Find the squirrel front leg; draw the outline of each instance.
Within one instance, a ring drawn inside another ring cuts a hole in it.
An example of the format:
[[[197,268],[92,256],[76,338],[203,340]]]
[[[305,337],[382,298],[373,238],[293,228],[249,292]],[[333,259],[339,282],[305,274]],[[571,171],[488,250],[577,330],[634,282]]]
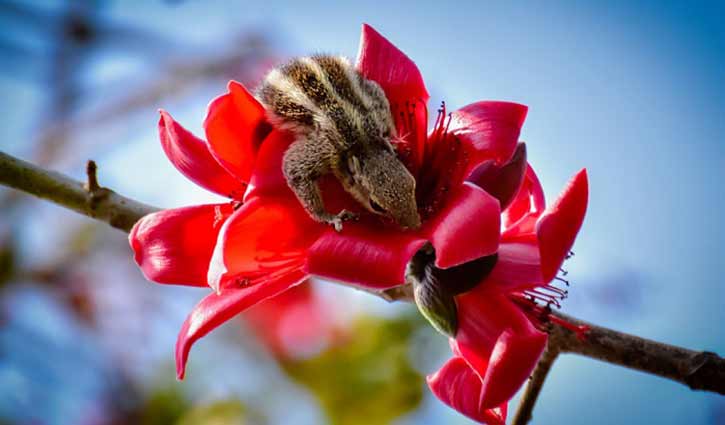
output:
[[[318,182],[321,177],[330,171],[338,154],[335,147],[321,138],[302,138],[295,141],[286,152],[283,159],[283,171],[288,184],[310,216],[317,221],[332,225],[338,232],[342,230],[342,222],[357,218],[357,215],[346,210],[342,210],[337,214],[332,214],[325,209]]]

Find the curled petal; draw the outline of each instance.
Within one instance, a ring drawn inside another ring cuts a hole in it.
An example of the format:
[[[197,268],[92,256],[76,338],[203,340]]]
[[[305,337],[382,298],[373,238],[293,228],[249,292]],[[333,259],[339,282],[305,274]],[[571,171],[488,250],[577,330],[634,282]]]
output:
[[[244,204],[227,220],[219,233],[209,267],[208,276],[209,285],[218,292],[230,286],[244,285],[255,279],[266,276],[269,272],[283,267],[290,262],[299,260],[324,227],[312,221],[296,199],[291,197],[267,198],[252,198]]]
[[[415,252],[423,246],[425,239],[416,233],[393,231],[378,224],[370,225],[363,216],[360,222],[346,223],[340,233],[331,229],[325,232],[308,251],[307,269],[310,274],[368,288],[382,289],[398,286],[404,283],[404,273],[408,262]]]
[[[480,402],[482,391],[482,385],[481,378],[468,365],[465,360],[460,357],[455,356],[447,361],[439,371],[427,377],[427,382],[432,392],[443,402],[457,411],[478,422],[491,425],[505,425],[507,405],[505,403],[498,407],[490,409],[481,408]]]
[[[489,160],[482,164],[471,173],[467,180],[482,188],[494,197],[499,200],[501,210],[505,210],[513,201],[520,189],[524,180],[527,168],[526,153],[526,147],[524,143],[519,143],[515,152],[511,160],[503,166],[497,166],[494,160]]]
[[[527,113],[527,107],[516,103],[493,101],[482,101],[464,107],[452,113],[448,129],[449,133],[456,136],[464,143],[469,153],[469,162],[466,176],[486,160],[493,160],[498,164],[505,164],[510,161],[516,149],[521,128]]]
[[[424,84],[422,76],[414,62],[389,41],[369,25],[363,23],[356,67],[363,76],[378,83],[382,87],[391,103],[405,103],[405,101],[419,99],[426,103],[429,96]]]
[[[529,212],[524,215],[517,221],[502,231],[501,238],[502,241],[512,242],[519,241],[536,241],[536,234],[535,229],[536,223],[541,213],[540,211],[538,212]]]
[[[547,338],[546,334],[536,329],[522,311],[500,292],[480,289],[482,285],[468,293],[458,297],[459,315],[459,330],[454,343],[454,349],[482,378],[482,384],[480,404],[482,408],[492,408],[508,401],[525,381],[533,369],[545,346]]]
[[[160,110],[159,134],[163,150],[171,162],[182,174],[201,187],[226,197],[241,200],[246,188],[244,183],[238,180],[230,174],[217,162],[209,151],[207,144],[177,123],[167,112]]]
[[[520,334],[507,329],[498,339],[489,360],[488,368],[483,379],[481,405],[488,408],[507,402],[527,380],[537,363],[545,347],[547,339],[547,333],[536,331]]]
[[[502,242],[499,247],[498,255],[498,259],[485,285],[498,287],[503,291],[510,292],[540,286],[545,284],[541,270],[541,262],[538,245],[533,241]]]
[[[307,277],[299,264],[297,266],[289,267],[272,279],[266,279],[254,285],[245,287],[231,288],[220,294],[213,293],[208,295],[197,304],[184,322],[177,339],[175,352],[177,373],[178,380],[184,378],[186,364],[191,347],[196,341],[239,313],[261,301],[279,294],[304,281]]]
[[[436,249],[436,267],[446,268],[470,261],[495,253],[498,247],[500,227],[500,212],[498,200],[493,197],[477,186],[470,183],[465,183],[452,190],[445,206],[437,215],[426,224],[426,228],[430,230],[430,241]]]
[[[455,340],[461,355],[482,377],[486,375],[490,357],[499,339],[504,332],[509,331],[521,335],[529,335],[539,332],[520,309],[504,294],[496,288],[491,288],[484,283],[478,286],[471,291],[457,297],[459,320],[459,327]]]
[[[527,165],[524,179],[519,190],[511,204],[503,211],[502,216],[504,226],[506,230],[502,238],[507,234],[516,233],[534,233],[533,227],[524,223],[524,227],[518,230],[510,229],[518,226],[517,222],[530,212],[534,222],[541,214],[545,207],[545,199],[542,187],[535,172],[531,166]]]
[[[394,143],[401,159],[414,175],[418,175],[425,151],[427,124],[427,103],[429,96],[421,74],[414,62],[388,40],[367,24],[363,24],[356,67],[364,77],[377,83],[382,87],[389,102],[392,114],[399,138]]]
[[[249,189],[245,195],[245,199],[266,194],[276,195],[287,194],[294,197],[288,186],[283,173],[283,160],[284,154],[289,147],[293,140],[293,136],[289,133],[273,130],[267,137],[259,150],[256,161],[253,174],[250,181]]]
[[[204,125],[210,150],[215,159],[228,171],[242,181],[249,182],[253,170],[257,152],[262,142],[273,128],[266,120],[264,107],[239,83],[232,81],[228,85],[228,92],[212,101],[209,105]]]
[[[135,260],[146,278],[157,283],[179,284],[197,286],[206,286],[209,261],[212,255],[219,231],[223,223],[232,213],[232,204],[222,204],[218,205],[204,205],[165,210],[150,214],[139,220],[130,232],[129,241],[135,255]]]
[[[536,232],[539,243],[543,276],[546,282],[552,280],[556,275],[563,261],[573,245],[576,236],[581,226],[586,212],[588,200],[588,183],[586,171],[584,168],[571,179],[558,198],[541,216],[536,224]]]

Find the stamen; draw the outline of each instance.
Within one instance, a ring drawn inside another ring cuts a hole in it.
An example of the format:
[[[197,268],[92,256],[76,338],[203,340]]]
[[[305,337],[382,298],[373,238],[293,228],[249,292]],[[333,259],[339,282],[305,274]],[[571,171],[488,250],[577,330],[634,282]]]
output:
[[[452,113],[448,113],[447,116],[447,121],[445,129],[446,130],[442,133],[446,134],[448,133],[451,121],[452,121]]]

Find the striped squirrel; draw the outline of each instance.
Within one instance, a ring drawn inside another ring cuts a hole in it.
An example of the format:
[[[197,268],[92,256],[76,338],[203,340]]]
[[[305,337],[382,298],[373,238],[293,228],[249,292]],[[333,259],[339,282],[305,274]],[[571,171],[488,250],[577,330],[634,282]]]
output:
[[[272,124],[293,134],[295,139],[283,156],[283,171],[288,184],[313,219],[332,225],[339,232],[345,220],[355,219],[357,215],[346,210],[333,214],[325,209],[317,180],[331,172],[358,202],[371,212],[389,217],[403,228],[414,229],[420,227],[420,217],[417,211],[415,192],[415,179],[397,157],[391,140],[397,136],[389,103],[382,88],[376,83],[365,78],[343,57],[324,55],[310,57],[297,58],[272,70],[265,78],[257,92],[257,96],[266,108]]]

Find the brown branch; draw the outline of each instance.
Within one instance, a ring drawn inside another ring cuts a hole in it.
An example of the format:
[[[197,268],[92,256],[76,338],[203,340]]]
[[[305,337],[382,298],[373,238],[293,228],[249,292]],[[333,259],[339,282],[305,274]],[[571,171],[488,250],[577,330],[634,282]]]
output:
[[[590,330],[580,339],[575,332],[560,325],[554,325],[550,333],[556,341],[562,353],[573,353],[663,377],[683,384],[694,390],[710,391],[725,395],[725,359],[712,352],[704,351],[696,351],[650,340],[588,323],[561,313],[554,313],[558,318],[578,326],[587,326]]]
[[[0,184],[17,189],[73,210],[90,217],[107,223],[116,228],[128,232],[139,218],[158,209],[119,195],[111,190],[98,186],[95,170],[95,163],[89,161],[88,172],[88,182],[84,184],[59,173],[46,170],[24,161],[0,152]]]
[[[537,369],[531,382],[531,402],[525,395],[524,402],[533,405],[549,368],[559,353],[573,353],[663,377],[679,382],[694,390],[703,390],[725,394],[725,360],[714,353],[703,351],[695,351],[650,340],[590,324],[554,311],[559,321],[590,329],[583,335],[557,323],[552,323],[550,329],[550,341],[541,367]],[[43,169],[0,152],[0,183],[61,205],[125,231],[129,231],[139,218],[157,209],[122,196],[98,185],[94,163],[89,162],[87,171],[88,179],[86,185],[61,174]],[[407,284],[380,292],[368,291],[388,301],[412,301],[412,293]],[[531,416],[524,411],[521,418]]]
[[[553,312],[552,315],[581,329],[588,328],[584,334],[557,323],[551,323],[547,348],[539,362],[527,386],[512,424],[517,425],[525,425],[531,420],[533,409],[548,372],[560,353],[573,353],[673,380],[687,386],[693,390],[700,390],[714,392],[725,395],[725,359],[712,352],[704,351],[695,351],[654,341],[591,324],[558,312]]]
[[[525,425],[531,420],[534,406],[542,389],[549,372],[560,352],[558,346],[554,340],[550,337],[546,348],[535,369],[528,383],[524,393],[519,403],[517,411],[511,425]]]

